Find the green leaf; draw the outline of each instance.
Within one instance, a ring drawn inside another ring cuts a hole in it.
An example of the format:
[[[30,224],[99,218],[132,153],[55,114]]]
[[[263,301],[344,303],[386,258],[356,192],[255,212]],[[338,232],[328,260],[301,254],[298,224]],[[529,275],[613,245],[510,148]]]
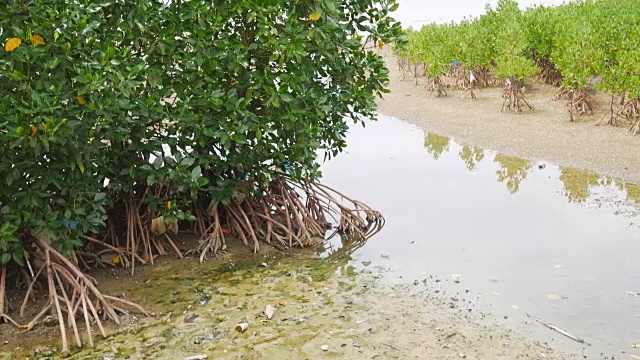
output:
[[[194,164],[195,160],[193,157],[186,157],[179,163],[184,166],[189,167]]]
[[[12,257],[15,263],[21,266],[23,266],[25,265],[24,260],[24,256],[18,253],[14,252],[12,255]]]
[[[200,166],[196,166],[192,171],[191,174],[191,178],[192,180],[196,180],[202,176],[202,170]]]

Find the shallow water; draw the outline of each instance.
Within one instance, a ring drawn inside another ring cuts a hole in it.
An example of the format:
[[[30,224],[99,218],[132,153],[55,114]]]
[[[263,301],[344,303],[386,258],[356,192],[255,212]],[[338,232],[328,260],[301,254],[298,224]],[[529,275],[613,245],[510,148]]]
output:
[[[411,283],[431,275],[440,277],[444,292],[466,294],[477,310],[492,313],[497,322],[503,322],[534,339],[544,341],[565,350],[582,352],[599,357],[601,353],[618,356],[624,351],[634,353],[631,344],[640,343],[640,297],[627,292],[640,292],[640,213],[636,204],[640,199],[638,186],[581,170],[561,168],[549,163],[528,161],[477,148],[461,146],[451,139],[428,133],[414,126],[382,115],[377,123],[370,124],[364,129],[355,126],[350,132],[347,152],[323,166],[324,182],[384,213],[388,224],[382,231],[354,253],[352,263],[359,269],[382,267],[387,269],[384,279],[390,283]],[[592,344],[585,346],[544,327],[529,318],[525,314],[540,318]],[[459,274],[461,278],[459,285],[451,280],[451,274]]]

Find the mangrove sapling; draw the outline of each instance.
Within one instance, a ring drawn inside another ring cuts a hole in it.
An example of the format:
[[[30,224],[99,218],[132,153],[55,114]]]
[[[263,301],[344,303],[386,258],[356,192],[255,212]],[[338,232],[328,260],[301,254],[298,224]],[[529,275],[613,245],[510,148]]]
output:
[[[540,71],[527,54],[528,44],[525,34],[525,28],[522,21],[523,15],[516,2],[512,0],[501,0],[494,14],[496,23],[496,49],[499,55],[495,60],[495,72],[497,77],[503,81],[503,96],[504,100],[501,111],[507,109],[519,113],[524,105],[533,110],[523,96],[525,91],[524,82]]]
[[[464,82],[464,87],[462,93],[457,97],[459,98],[463,97],[468,96],[473,100],[474,100],[478,99],[473,91],[478,82],[474,71],[469,69],[468,74],[468,78],[465,78],[463,84]]]

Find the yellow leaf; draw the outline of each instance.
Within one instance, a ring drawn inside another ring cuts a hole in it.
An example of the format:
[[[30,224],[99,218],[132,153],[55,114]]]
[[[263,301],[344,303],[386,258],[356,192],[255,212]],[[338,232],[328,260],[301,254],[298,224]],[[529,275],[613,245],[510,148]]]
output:
[[[82,105],[86,104],[86,99],[84,97],[80,96],[76,98],[78,99],[77,100],[78,104]]]
[[[172,208],[172,201],[170,200],[168,201],[167,202],[167,208],[170,209]]]
[[[9,38],[5,44],[5,50],[8,52],[10,52],[14,50],[21,45],[22,41],[21,39],[17,38]]]
[[[22,324],[18,326],[22,329],[29,329],[29,325],[27,324]]]
[[[378,47],[381,49],[383,49],[384,43],[384,41],[382,40],[378,40]]]
[[[80,168],[81,173],[84,173],[85,172],[85,168],[83,164],[81,163],[83,162],[79,162],[77,163],[79,170]]]
[[[119,255],[115,256],[112,260],[112,263],[116,264],[120,263],[121,260]]]
[[[38,128],[36,126],[32,125],[30,125],[31,132],[31,136],[35,136],[37,133],[38,132]]]
[[[46,44],[46,43],[43,37],[39,35],[32,35],[30,39],[33,44],[36,45],[42,45]]]
[[[309,20],[316,21],[320,19],[320,14],[316,12],[311,12],[309,15]]]

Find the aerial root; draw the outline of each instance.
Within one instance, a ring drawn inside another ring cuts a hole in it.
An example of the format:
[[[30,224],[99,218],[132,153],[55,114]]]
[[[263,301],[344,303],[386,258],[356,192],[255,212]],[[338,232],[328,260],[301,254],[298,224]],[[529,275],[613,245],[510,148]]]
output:
[[[448,96],[445,85],[443,84],[442,79],[440,76],[429,76],[427,79],[426,86],[425,84],[426,89],[432,93],[434,93],[435,92],[437,97],[444,97]]]
[[[554,64],[549,61],[545,59],[541,59],[536,62],[538,66],[541,70],[538,74],[538,79],[540,82],[554,86],[559,86],[562,80],[562,76],[559,70],[555,66]]]
[[[61,355],[65,357],[70,355],[69,339],[66,331],[70,330],[76,347],[82,347],[83,343],[80,334],[80,329],[77,319],[83,319],[88,342],[91,347],[94,343],[93,329],[95,325],[102,336],[106,337],[103,322],[109,320],[120,325],[120,315],[126,310],[117,306],[126,306],[148,316],[149,315],[143,308],[136,304],[120,298],[104,295],[97,289],[95,279],[85,274],[71,261],[46,242],[39,239],[35,241],[44,258],[44,263],[33,278],[29,286],[20,310],[20,316],[23,317],[35,283],[41,278],[45,279],[49,294],[49,299],[38,314],[28,323],[21,327],[31,331],[47,313],[52,313],[58,322],[62,340],[62,348]]]
[[[510,78],[506,80],[505,79],[502,97],[505,99],[502,106],[501,112],[503,112],[505,109],[513,111],[516,113],[521,113],[523,104],[527,106],[531,111],[534,108],[524,99],[523,94],[525,88],[513,79]]]
[[[561,86],[554,92],[553,97],[554,100],[571,100],[573,96],[573,91],[564,87]]]
[[[635,98],[637,99],[632,99],[627,101],[622,107],[619,112],[620,115],[626,119],[632,122],[632,125],[629,131],[634,135],[640,134],[640,98]]]
[[[335,232],[350,239],[367,239],[379,231],[384,225],[384,219],[380,213],[355,200],[351,199],[329,187],[315,182],[296,182],[284,174],[278,174],[276,178],[270,185],[266,194],[259,196],[246,196],[227,205],[217,203],[212,205],[211,210],[212,223],[207,232],[200,240],[195,248],[188,253],[200,253],[200,261],[205,261],[208,253],[215,255],[225,248],[225,233],[232,233],[257,252],[260,246],[260,240],[279,248],[307,247],[324,241],[326,233],[334,223],[336,227]]]
[[[7,268],[6,264],[1,266],[0,275],[0,323],[4,322],[6,323],[10,323],[18,327],[20,327],[18,323],[11,318],[6,312],[8,309],[8,303],[6,295],[6,282]]]
[[[578,116],[591,115],[593,114],[593,109],[591,104],[593,99],[586,90],[580,89],[582,90],[575,90],[571,91],[571,100],[568,105],[569,107],[570,121],[574,121],[574,114],[575,112]]]

